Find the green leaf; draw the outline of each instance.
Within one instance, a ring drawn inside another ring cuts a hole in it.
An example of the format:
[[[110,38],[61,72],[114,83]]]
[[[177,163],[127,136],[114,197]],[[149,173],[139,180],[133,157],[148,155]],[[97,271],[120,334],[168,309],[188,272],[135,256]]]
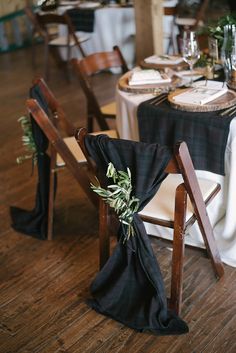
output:
[[[112,163],[109,163],[106,174],[108,178],[112,178],[114,184],[110,184],[106,189],[101,188],[98,182],[98,185],[91,184],[92,190],[100,196],[117,213],[119,221],[123,224],[127,226],[127,233],[124,239],[129,240],[130,235],[134,235],[134,230],[132,225],[133,219],[133,214],[138,211],[139,205],[139,199],[133,196],[131,197],[132,188],[131,177],[131,173],[129,168],[127,168],[127,172],[123,171],[119,171],[117,172]]]
[[[18,122],[20,122],[22,130],[22,143],[26,150],[31,155],[27,154],[17,157],[16,162],[19,164],[28,159],[32,159],[33,163],[36,164],[37,162],[37,150],[35,142],[33,136],[31,123],[29,117],[25,116],[23,116],[18,119]]]

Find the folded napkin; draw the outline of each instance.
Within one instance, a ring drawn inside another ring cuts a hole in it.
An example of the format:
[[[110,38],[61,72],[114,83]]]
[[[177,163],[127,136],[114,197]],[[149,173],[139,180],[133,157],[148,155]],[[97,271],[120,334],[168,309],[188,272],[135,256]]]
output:
[[[129,85],[138,85],[149,84],[166,83],[171,82],[171,78],[165,74],[160,74],[159,71],[155,70],[141,70],[137,71],[133,71],[131,76],[129,80]]]
[[[145,63],[155,64],[166,65],[164,64],[171,65],[175,65],[179,64],[183,62],[183,58],[181,57],[176,56],[164,55],[156,56],[158,55],[154,55],[144,59]]]
[[[68,1],[64,0],[66,1],[60,1],[59,5],[62,6],[74,6],[79,4],[81,2],[79,0],[73,1]]]
[[[222,82],[214,81],[207,81],[207,83],[204,79],[204,81],[200,81],[194,84],[194,86],[188,90],[173,97],[173,100],[178,103],[189,104],[202,105],[212,101],[226,93],[228,89],[226,86],[222,87]]]
[[[79,4],[79,8],[84,9],[92,8],[96,8],[101,6],[101,3],[99,2],[87,2]]]

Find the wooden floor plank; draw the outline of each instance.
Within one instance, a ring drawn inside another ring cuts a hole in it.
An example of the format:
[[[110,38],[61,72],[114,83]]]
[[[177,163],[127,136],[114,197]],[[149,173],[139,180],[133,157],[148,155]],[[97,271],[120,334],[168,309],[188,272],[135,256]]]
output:
[[[25,113],[25,102],[34,73],[30,65],[30,50],[21,50],[0,56],[0,74],[1,78],[0,95],[1,99],[0,150],[1,154],[0,173],[0,353],[219,353],[223,352],[232,353],[236,351],[235,335],[236,319],[236,269],[227,266],[224,280],[217,283],[209,261],[202,252],[187,248],[184,267],[183,318],[189,324],[190,332],[182,336],[155,336],[149,333],[140,333],[128,328],[113,320],[97,313],[87,305],[87,300],[90,296],[89,287],[98,270],[97,212],[85,196],[68,171],[60,172],[55,208],[54,237],[53,241],[44,241],[15,232],[11,227],[9,208],[12,204],[30,210],[34,205],[35,192],[37,181],[37,168],[32,177],[30,161],[18,167],[15,161],[17,156],[23,152],[20,127],[17,119]],[[62,73],[52,66],[52,77],[49,85],[59,99],[72,122],[79,126],[84,125],[86,107],[85,100],[77,81],[73,79],[71,83],[66,82]],[[163,274],[165,284],[168,292],[170,285],[171,244],[151,238],[152,244]],[[105,81],[101,80],[96,83],[99,88],[100,100],[105,103],[112,91]],[[114,83],[114,75],[109,75],[110,85]],[[112,237],[112,249],[117,241]],[[40,70],[40,58],[37,73]]]

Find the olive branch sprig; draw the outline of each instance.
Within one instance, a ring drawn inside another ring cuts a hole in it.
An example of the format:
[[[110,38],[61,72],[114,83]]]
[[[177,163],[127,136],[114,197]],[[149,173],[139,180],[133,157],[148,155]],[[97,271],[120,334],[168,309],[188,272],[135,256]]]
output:
[[[126,236],[124,240],[128,240],[132,236],[134,235],[134,229],[132,224],[133,220],[133,215],[138,211],[139,205],[139,199],[131,195],[132,191],[131,174],[130,170],[131,169],[127,168],[127,172],[121,171],[117,171],[111,161],[108,165],[106,176],[109,178],[112,178],[114,184],[108,185],[107,189],[102,188],[100,185],[96,186],[97,185],[91,184],[92,190],[100,196],[115,211],[118,216],[119,221],[127,227],[127,232]]]
[[[32,130],[32,126],[30,120],[27,116],[23,116],[18,119],[18,122],[20,122],[22,130],[22,143],[26,150],[29,154],[25,154],[21,156],[17,157],[16,162],[19,164],[28,159],[32,159],[34,166],[37,162],[37,151],[35,142],[33,136]]]

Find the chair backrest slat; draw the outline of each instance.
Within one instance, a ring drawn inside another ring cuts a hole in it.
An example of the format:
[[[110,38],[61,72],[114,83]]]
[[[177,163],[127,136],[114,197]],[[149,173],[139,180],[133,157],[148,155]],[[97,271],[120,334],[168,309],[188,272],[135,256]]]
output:
[[[38,86],[47,103],[50,110],[54,117],[54,118],[58,119],[59,127],[65,132],[67,136],[74,136],[76,129],[74,125],[67,119],[64,110],[61,105],[52,92],[46,83],[43,78],[37,78],[33,80],[33,87],[37,87]]]
[[[94,53],[80,60],[75,58],[71,60],[74,69],[78,77],[81,86],[87,99],[88,115],[95,117],[99,125],[100,129],[105,130],[110,129],[101,110],[97,99],[89,79],[90,76],[94,75],[106,70],[119,67],[122,71],[123,74],[128,71],[127,65],[118,47],[114,46],[113,51]]]

